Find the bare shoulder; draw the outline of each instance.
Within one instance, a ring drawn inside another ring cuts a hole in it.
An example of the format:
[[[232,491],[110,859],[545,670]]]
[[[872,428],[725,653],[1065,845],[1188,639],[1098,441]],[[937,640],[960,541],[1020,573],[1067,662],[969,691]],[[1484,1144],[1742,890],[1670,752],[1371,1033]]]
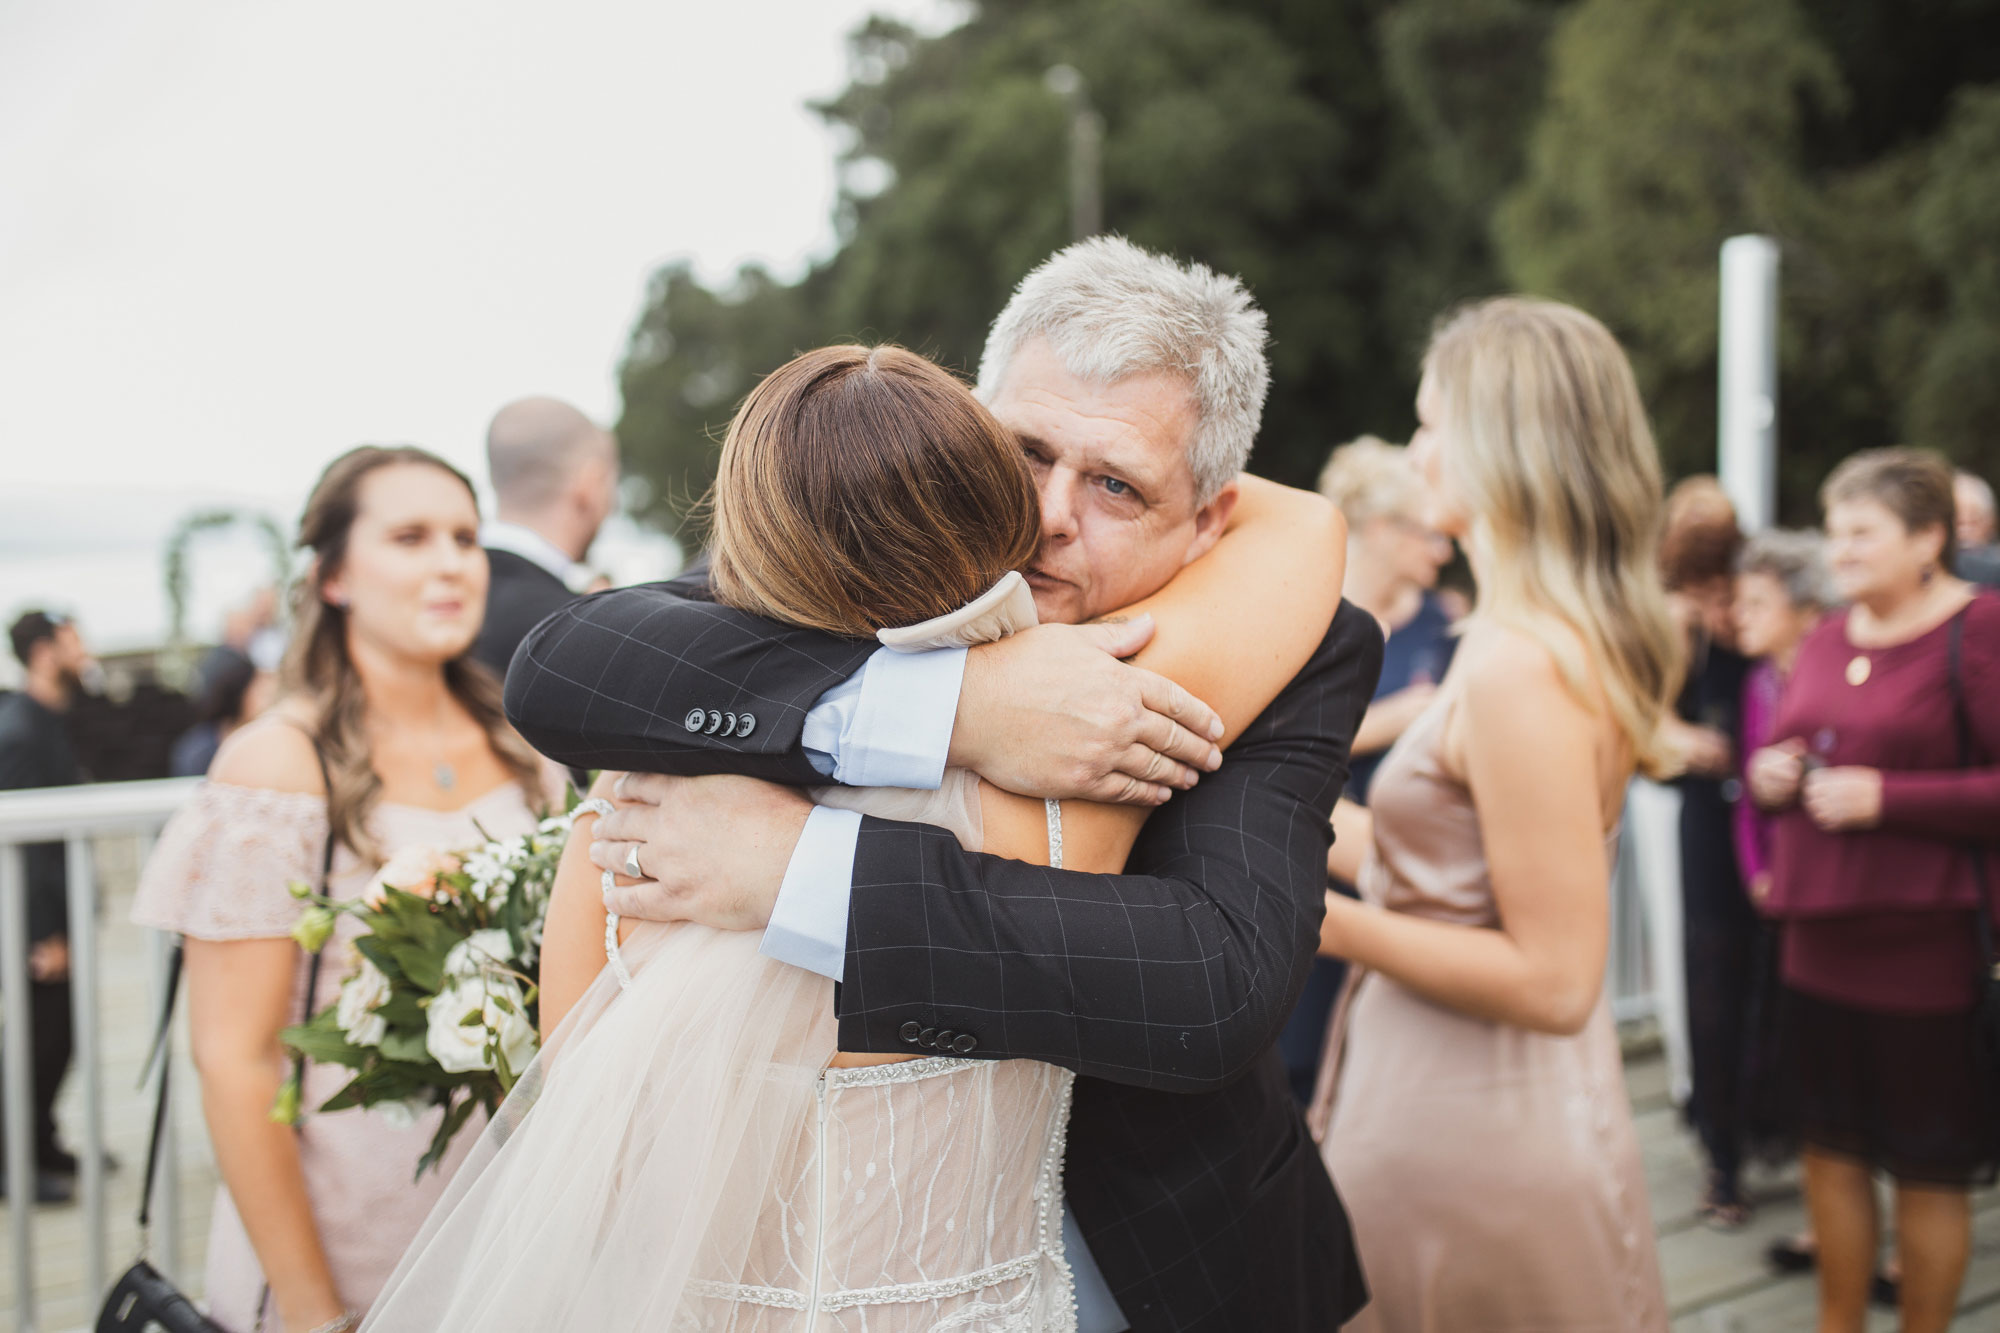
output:
[[[280,702],[270,712],[239,729],[224,742],[209,770],[210,779],[236,786],[320,795],[325,789],[318,760],[305,727],[310,724],[310,713],[303,705],[289,700]]]
[[[1609,718],[1608,704],[1580,636],[1560,622],[1545,622],[1534,627],[1478,621],[1464,634],[1451,672],[1465,707],[1459,710],[1463,730],[1515,742],[1538,733],[1552,741],[1559,735],[1581,736],[1595,733]]]
[[[1317,492],[1291,487],[1246,473],[1237,478],[1238,506],[1244,513],[1264,517],[1296,528],[1303,533],[1344,542],[1346,538],[1346,523],[1338,508]]]

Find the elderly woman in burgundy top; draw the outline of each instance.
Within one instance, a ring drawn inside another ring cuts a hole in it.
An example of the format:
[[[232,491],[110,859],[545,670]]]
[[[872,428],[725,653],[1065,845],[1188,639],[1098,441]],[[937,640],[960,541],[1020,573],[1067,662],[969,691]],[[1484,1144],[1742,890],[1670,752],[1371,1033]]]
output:
[[[1981,960],[1974,911],[1990,911],[1970,847],[2000,825],[2000,601],[1954,577],[1952,472],[1943,459],[1922,450],[1890,449],[1858,453],[1833,472],[1822,492],[1834,582],[1851,607],[1828,617],[1801,647],[1767,746],[1749,764],[1754,798],[1772,812],[1773,883],[1765,906],[1782,921],[1782,972],[1788,1046],[1794,1061],[1810,1210],[1820,1245],[1821,1331],[1862,1329],[1878,1237],[1871,1173],[1884,1169],[1895,1179],[1904,1331],[1943,1330],[1950,1321],[1970,1248],[1969,1186],[1993,1180],[2000,1153],[2000,1082],[1979,1044],[1974,1011]],[[1954,641],[1973,757],[1963,760],[1951,668]]]

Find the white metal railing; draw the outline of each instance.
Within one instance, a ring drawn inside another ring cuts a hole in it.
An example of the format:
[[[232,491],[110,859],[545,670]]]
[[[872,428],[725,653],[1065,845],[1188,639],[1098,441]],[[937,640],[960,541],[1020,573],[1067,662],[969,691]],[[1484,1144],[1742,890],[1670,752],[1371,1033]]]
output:
[[[100,1029],[99,888],[92,838],[127,833],[141,838],[141,865],[157,831],[192,791],[198,779],[172,779],[0,792],[0,996],[5,1016],[0,1068],[4,1073],[5,1168],[10,1187],[10,1253],[16,1330],[31,1333],[37,1328],[34,1271],[35,1169],[32,1115],[31,995],[24,845],[48,842],[66,843],[71,993],[75,1028],[74,1076],[80,1083],[83,1124],[78,1153],[84,1248],[83,1280],[88,1298],[99,1298],[108,1286],[106,1217],[102,1034]],[[178,1231],[179,1205],[171,1106],[157,1180],[159,1265],[171,1274],[179,1268]],[[167,938],[156,937],[156,977],[162,975]]]

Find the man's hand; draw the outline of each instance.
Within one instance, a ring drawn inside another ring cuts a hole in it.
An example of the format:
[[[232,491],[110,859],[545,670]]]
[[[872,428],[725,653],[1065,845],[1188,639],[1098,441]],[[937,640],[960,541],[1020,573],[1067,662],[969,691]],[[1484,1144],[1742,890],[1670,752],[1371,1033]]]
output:
[[[972,770],[1002,789],[1029,797],[1159,805],[1221,764],[1222,722],[1212,710],[1166,677],[1118,661],[1140,650],[1155,630],[1149,615],[1121,624],[1041,626],[969,651],[948,763]]]
[[[1717,728],[1691,724],[1671,717],[1664,725],[1667,741],[1676,754],[1680,771],[1702,777],[1719,778],[1730,775],[1734,769],[1734,751],[1729,737]]]
[[[1806,775],[1803,781],[1801,800],[1807,814],[1824,831],[1846,831],[1872,828],[1881,821],[1883,776],[1878,769],[1856,766],[1843,766],[1819,769]]]
[[[766,927],[793,851],[812,807],[803,795],[791,788],[739,776],[670,777],[636,773],[623,775],[612,788],[619,808],[597,821],[589,855],[596,866],[624,875],[634,846],[644,879],[606,891],[605,906],[622,917],[659,921],[693,921],[719,929],[752,930]]]

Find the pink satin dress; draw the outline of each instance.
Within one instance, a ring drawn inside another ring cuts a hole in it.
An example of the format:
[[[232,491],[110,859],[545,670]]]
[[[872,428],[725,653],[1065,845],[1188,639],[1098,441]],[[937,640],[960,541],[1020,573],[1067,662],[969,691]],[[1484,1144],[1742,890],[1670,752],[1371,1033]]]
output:
[[[1337,1011],[1309,1120],[1349,1214],[1373,1300],[1347,1328],[1375,1333],[1500,1333],[1505,1330],[1665,1333],[1668,1321],[1641,1161],[1608,1002],[1604,995],[1580,1034],[1557,1037],[1471,1017],[1427,1000],[1385,976],[1356,971]],[[1441,699],[1412,725],[1386,758],[1370,790],[1376,843],[1359,880],[1363,897],[1389,910],[1480,928],[1497,928],[1498,915],[1471,793],[1442,763],[1439,750],[1452,703]]]

